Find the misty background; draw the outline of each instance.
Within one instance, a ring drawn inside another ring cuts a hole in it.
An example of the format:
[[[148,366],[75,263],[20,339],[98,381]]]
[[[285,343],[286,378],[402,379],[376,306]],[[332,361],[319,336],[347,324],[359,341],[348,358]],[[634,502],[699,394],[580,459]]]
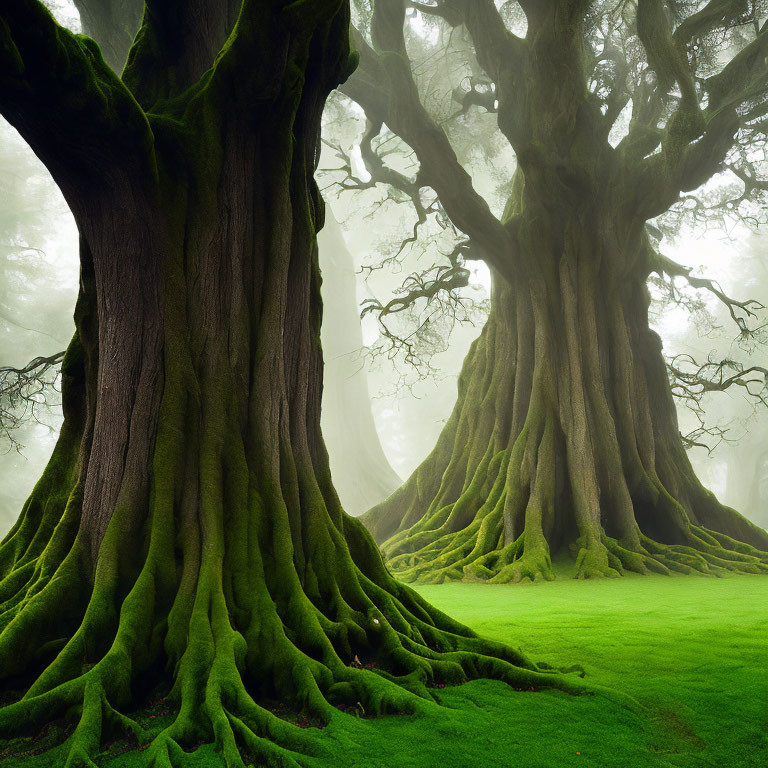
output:
[[[369,186],[359,155],[365,121],[344,98],[335,94],[327,107],[318,180],[328,205],[326,226],[320,236],[320,260],[323,273],[325,382],[322,423],[335,483],[347,511],[358,515],[393,491],[430,452],[455,403],[457,375],[468,349],[484,323],[489,283],[487,268],[477,262],[466,262],[472,274],[461,313],[449,315],[426,301],[396,320],[397,335],[415,343],[415,363],[384,337],[374,311],[360,320],[361,305],[370,298],[386,305],[408,275],[428,268],[451,249],[447,233],[427,220],[413,237],[417,219],[413,206],[382,185]],[[22,367],[34,358],[65,350],[74,330],[72,318],[78,283],[78,234],[64,200],[45,169],[12,128],[0,121],[0,367]],[[697,473],[718,498],[768,528],[768,409],[739,386],[705,395],[699,415],[683,402],[678,403],[681,433],[697,435],[689,454]],[[715,227],[663,225],[662,253],[718,282],[727,295],[768,305],[768,243],[765,230],[725,218]],[[768,368],[765,332],[743,340],[724,306],[708,292],[698,292],[679,284],[673,302],[663,286],[651,285],[653,325],[662,337],[666,356],[689,355],[698,362],[727,359]],[[0,435],[0,537],[11,527],[52,451],[61,421],[54,378],[50,386],[19,408],[27,409],[21,427]],[[504,166],[506,179],[515,156],[495,141],[482,116],[465,120],[462,133],[451,133],[451,139],[476,188],[502,213],[506,193],[493,170]],[[414,175],[414,159],[393,139],[388,165],[404,175]],[[80,19],[69,0],[48,3],[60,22],[77,31]],[[430,82],[435,94],[452,78],[437,61]]]

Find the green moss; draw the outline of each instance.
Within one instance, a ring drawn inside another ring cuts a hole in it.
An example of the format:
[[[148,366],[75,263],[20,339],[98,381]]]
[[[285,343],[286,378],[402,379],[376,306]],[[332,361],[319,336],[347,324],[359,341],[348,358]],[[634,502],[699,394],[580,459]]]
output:
[[[461,584],[418,588],[423,597],[486,636],[536,649],[536,657],[558,667],[582,659],[589,682],[626,689],[641,705],[640,711],[618,706],[602,696],[568,697],[557,692],[518,690],[494,681],[477,681],[461,686],[430,689],[442,706],[430,706],[417,715],[391,715],[374,719],[335,711],[324,729],[276,706],[283,718],[274,724],[300,723],[305,752],[285,757],[309,768],[347,764],[364,768],[464,768],[469,764],[505,768],[512,762],[532,768],[587,765],[632,768],[699,768],[703,765],[721,765],[730,768],[759,768],[768,758],[763,712],[768,701],[768,676],[764,662],[764,630],[768,580],[737,576],[716,580],[629,576],[624,579],[596,581],[565,581],[522,588]],[[137,751],[136,741],[108,737],[97,761],[99,768],[146,768],[149,750]],[[0,757],[9,768],[61,768],[62,750],[35,758],[10,756],[37,750],[38,744],[31,739],[0,746]],[[188,752],[178,755],[178,768],[217,768],[226,765],[215,745],[190,743]],[[163,698],[132,716],[151,734],[160,733],[174,715]],[[45,747],[67,735],[57,724],[39,745]]]

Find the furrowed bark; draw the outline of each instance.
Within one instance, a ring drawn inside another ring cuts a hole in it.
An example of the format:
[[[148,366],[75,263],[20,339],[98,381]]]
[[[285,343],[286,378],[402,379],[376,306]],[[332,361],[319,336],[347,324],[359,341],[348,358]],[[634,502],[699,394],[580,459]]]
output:
[[[679,437],[676,414],[665,371],[659,337],[647,326],[649,297],[643,279],[614,281],[609,263],[593,258],[601,244],[584,239],[568,241],[557,270],[528,262],[534,280],[512,287],[495,278],[490,319],[467,357],[460,378],[457,404],[433,451],[401,489],[361,518],[381,544],[390,569],[407,581],[439,582],[457,579],[480,579],[501,582],[555,578],[551,559],[556,554],[572,563],[563,570],[579,577],[615,576],[625,572],[768,572],[768,534],[716,500],[697,480]],[[545,245],[541,238],[531,244],[531,253]]]

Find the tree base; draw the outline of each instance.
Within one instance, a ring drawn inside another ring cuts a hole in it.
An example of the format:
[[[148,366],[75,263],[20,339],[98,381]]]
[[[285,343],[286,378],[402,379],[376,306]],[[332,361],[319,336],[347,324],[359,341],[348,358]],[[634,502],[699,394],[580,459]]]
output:
[[[47,640],[49,630],[63,631],[67,597],[82,589],[77,541],[58,567],[49,572],[44,552],[21,589],[0,607],[0,658],[5,659],[6,705],[0,709],[0,737],[7,739],[43,733],[60,742],[61,764],[68,768],[95,768],[111,741],[129,739],[154,768],[177,768],[199,744],[213,743],[227,768],[250,765],[299,766],[305,756],[320,755],[323,747],[315,729],[300,726],[326,724],[339,709],[366,716],[396,713],[418,714],[434,705],[432,689],[480,678],[498,679],[520,689],[555,688],[575,693],[587,690],[582,683],[530,662],[521,652],[481,638],[433,608],[387,573],[369,536],[357,521],[344,517],[344,540],[332,525],[317,543],[316,562],[334,562],[333,567],[320,569],[312,588],[301,584],[290,561],[281,574],[243,586],[227,582],[238,574],[222,577],[221,561],[203,559],[193,588],[188,591],[183,578],[173,596],[165,595],[163,537],[153,539],[143,566],[122,600],[118,583],[99,571],[86,611],[70,638]],[[156,691],[158,679],[167,681],[167,694],[148,712],[135,709],[138,703],[147,700],[149,683]],[[268,702],[280,701],[299,718],[295,724],[269,710]],[[121,543],[111,528],[102,547],[119,549]],[[18,565],[0,585],[11,585],[25,564]],[[260,570],[255,560],[246,571],[253,578]]]

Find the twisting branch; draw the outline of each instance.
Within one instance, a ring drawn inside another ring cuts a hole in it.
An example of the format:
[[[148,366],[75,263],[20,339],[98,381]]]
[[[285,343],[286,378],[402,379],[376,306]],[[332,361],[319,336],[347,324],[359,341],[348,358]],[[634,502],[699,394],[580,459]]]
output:
[[[46,357],[37,357],[21,368],[9,367],[0,367],[0,434],[18,451],[22,447],[16,438],[15,433],[22,425],[31,419],[39,421],[38,412],[41,408],[46,408],[58,404],[58,395],[57,382],[62,361],[65,353],[62,351]]]
[[[695,189],[720,170],[739,130],[768,112],[768,22],[760,24],[757,4],[734,0],[727,2],[711,2],[683,19],[674,30],[667,3],[660,0],[639,0],[637,15],[638,34],[647,54],[648,61],[658,78],[655,114],[646,123],[651,142],[642,148],[646,155],[627,169],[644,200],[642,213],[647,219],[658,215],[674,203],[680,193]],[[719,35],[725,40],[730,29],[747,24],[754,29],[754,38],[722,67],[717,56],[706,53],[703,39]],[[662,152],[647,156],[660,142]],[[666,123],[662,129],[658,123],[666,115]]]
[[[719,359],[712,352],[704,363],[700,363],[691,354],[678,354],[666,359],[667,371],[672,394],[696,418],[698,425],[687,434],[680,434],[686,448],[703,447],[710,453],[723,441],[731,442],[729,427],[710,423],[707,417],[705,398],[711,393],[739,389],[755,407],[768,406],[768,369],[758,365],[746,365],[728,356]],[[689,286],[714,294],[726,308],[739,329],[739,343],[749,338],[750,344],[763,342],[760,332],[766,325],[749,325],[748,320],[757,318],[762,305],[755,300],[739,301],[728,296],[715,281],[692,276],[689,269],[657,254],[658,277],[652,276],[649,280],[663,292],[661,303],[673,302],[695,315],[697,326],[706,326],[706,336],[718,328],[701,295],[678,290],[675,284],[675,277],[683,277]]]
[[[724,392],[735,387],[741,388],[756,407],[768,407],[768,368],[756,365],[746,366],[739,362],[731,359],[716,360],[711,357],[702,365],[690,354],[680,354],[667,360],[667,370],[673,396],[680,400],[697,419],[699,426],[681,438],[687,447],[704,447],[710,454],[722,441],[728,441],[728,428],[718,425],[708,425],[705,420],[706,416],[703,400],[706,394],[717,392]],[[702,443],[703,438],[715,439],[715,444]]]
[[[467,245],[461,243],[449,256],[450,265],[436,265],[422,272],[414,272],[407,277],[397,292],[397,297],[382,305],[377,299],[371,298],[364,300],[360,317],[364,318],[368,313],[377,312],[380,323],[385,315],[401,312],[411,307],[420,299],[426,299],[427,305],[441,292],[449,293],[456,302],[462,300],[453,292],[469,285],[470,272],[458,256]]]
[[[696,447],[704,448],[710,456],[722,442],[736,442],[727,436],[729,432],[728,428],[717,425],[706,425],[703,420],[703,414],[695,413],[699,421],[699,426],[685,434],[679,433],[680,438],[686,450]],[[715,442],[709,443],[703,441],[707,437]]]
[[[753,335],[763,328],[765,324],[755,327],[749,327],[748,323],[750,318],[758,318],[757,311],[766,308],[763,304],[756,300],[752,299],[741,301],[728,296],[716,281],[701,277],[697,277],[691,274],[692,268],[683,266],[661,254],[656,254],[656,267],[654,271],[673,277],[683,277],[693,288],[707,290],[719,299],[727,308],[731,317],[738,327],[742,337]]]
[[[749,397],[759,404],[768,406],[768,368],[755,365],[746,367],[738,361],[727,359],[717,361],[710,358],[706,363],[700,364],[690,354],[682,354],[674,357],[667,363],[667,367],[674,394],[678,397],[699,403],[704,395],[711,392],[723,392],[733,387],[742,387]]]
[[[366,217],[371,217],[388,199],[398,204],[407,201],[413,206],[416,216],[411,235],[402,240],[396,252],[388,257],[375,268],[397,261],[407,246],[417,242],[420,228],[426,223],[430,215],[442,212],[437,196],[426,206],[422,199],[422,188],[419,183],[417,175],[414,181],[403,174],[385,165],[384,158],[388,152],[372,147],[372,140],[377,137],[381,126],[372,128],[370,124],[361,142],[361,155],[369,179],[364,180],[354,173],[351,156],[339,144],[323,139],[323,143],[330,148],[341,162],[340,167],[320,169],[325,173],[344,173],[343,177],[332,182],[323,189],[338,187],[340,193],[346,191],[362,191],[375,188],[380,184],[387,189],[386,198],[375,204]],[[371,270],[375,267],[362,267]]]
[[[408,2],[412,6],[423,12],[441,16],[452,26],[462,23],[466,26],[473,40],[479,63],[493,81],[499,82],[519,67],[521,58],[526,55],[525,41],[508,30],[494,0],[438,0],[433,6],[422,2]]]
[[[472,324],[487,313],[487,303],[461,294],[460,290],[469,285],[470,271],[464,265],[472,250],[468,241],[461,241],[446,257],[449,263],[435,266],[408,275],[392,300],[384,303],[375,298],[366,299],[363,303],[361,319],[370,314],[376,314],[379,328],[379,340],[366,350],[370,359],[385,357],[390,360],[400,359],[419,380],[439,373],[431,364],[431,357],[447,348],[447,342],[456,324]],[[389,320],[402,315],[404,332]],[[407,386],[408,375],[401,373],[398,387]]]
[[[705,6],[682,21],[675,31],[673,37],[676,44],[685,45],[695,40],[700,40],[712,32],[720,28],[750,23],[755,17],[755,3],[742,0],[711,0]]]
[[[406,53],[403,26],[405,15],[405,2],[386,0],[375,4],[372,32],[375,49],[357,32],[353,30],[354,44],[360,55],[360,67],[341,88],[342,92],[362,107],[371,125],[376,126],[383,123],[413,149],[420,164],[416,181],[420,187],[432,187],[439,197],[443,208],[456,228],[463,232],[481,247],[487,261],[502,275],[514,280],[510,257],[513,252],[513,240],[504,226],[492,213],[487,203],[473,188],[471,177],[459,162],[446,134],[428,113],[422,103]]]
[[[750,198],[754,192],[768,192],[768,179],[761,179],[756,176],[756,172],[754,166],[750,163],[745,163],[742,168],[734,164],[726,164],[725,167],[738,178],[743,182],[744,188],[743,192],[738,201],[730,201],[737,202]]]

